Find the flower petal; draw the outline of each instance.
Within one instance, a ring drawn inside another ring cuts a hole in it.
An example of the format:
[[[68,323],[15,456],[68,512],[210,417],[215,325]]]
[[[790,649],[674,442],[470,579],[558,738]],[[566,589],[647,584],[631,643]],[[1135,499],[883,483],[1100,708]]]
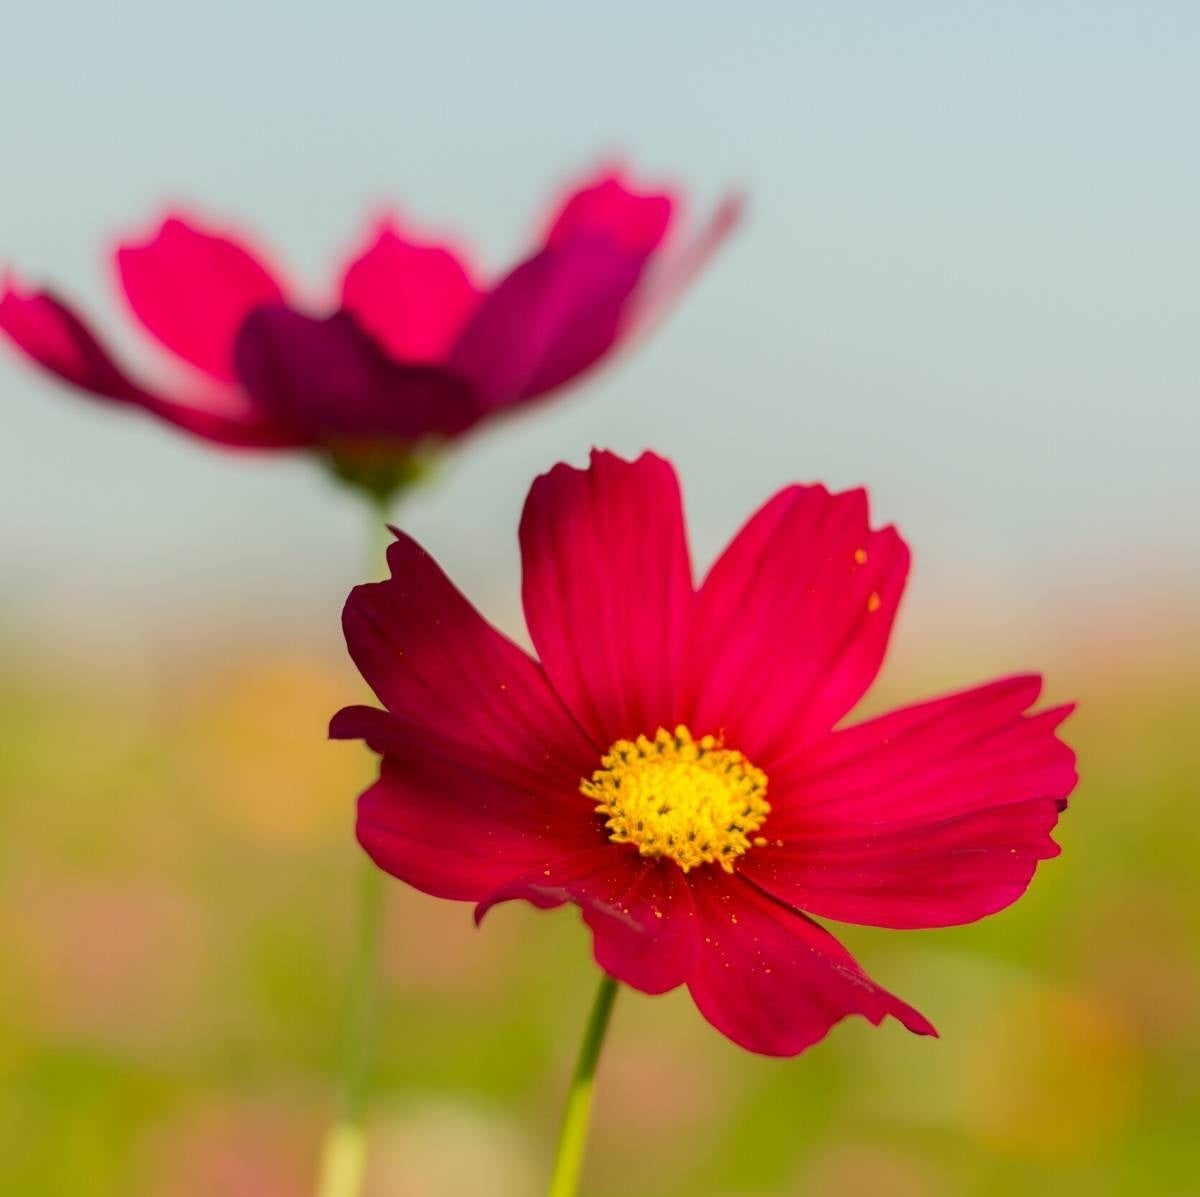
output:
[[[233,340],[244,320],[259,305],[282,302],[283,290],[273,275],[252,252],[232,238],[203,230],[177,216],[168,217],[144,243],[120,245],[115,254],[120,280],[132,310],[148,331],[173,353],[221,381],[234,381]]]
[[[438,750],[512,783],[560,794],[589,819],[592,807],[578,790],[580,778],[594,769],[598,752],[565,709],[536,662],[486,622],[417,543],[399,532],[388,551],[389,580],[355,587],[346,604],[342,620],[350,653],[367,682],[398,721],[435,743]],[[334,734],[363,735],[388,751],[379,725],[349,724],[343,714]]]
[[[1037,675],[1018,675],[913,705],[839,730],[779,764],[772,777],[803,798],[779,808],[778,813],[812,826],[843,827],[847,825],[950,818],[991,806],[1045,797],[1066,798],[1077,781],[1072,751],[1053,734],[1072,709],[1061,707],[1026,716],[1042,691],[1042,679]]]
[[[413,745],[401,755],[384,756],[379,780],[359,798],[357,832],[360,844],[383,870],[422,891],[443,898],[478,902],[526,873],[542,871],[556,861],[589,845],[597,834],[585,811],[528,789],[510,785],[473,767],[467,756],[446,757]]]
[[[536,397],[571,380],[608,352],[619,339],[635,292],[670,223],[675,203],[670,195],[641,195],[628,190],[616,175],[605,175],[570,194],[548,228],[543,247],[506,276],[483,300],[458,341],[450,360],[453,368],[471,381],[490,410]]]
[[[838,921],[896,928],[932,928],[973,922],[1007,907],[1025,892],[1039,861],[1058,855],[1059,848],[1049,836],[1058,819],[1059,807],[1053,798],[1008,804],[933,823],[904,827],[864,827],[837,837],[827,832],[782,840],[783,847],[758,849],[742,872],[767,891],[806,911]]]
[[[866,494],[860,490],[834,495],[821,486],[794,486],[779,493],[750,519],[712,568],[699,591],[693,642],[690,698],[695,732],[724,731],[728,742],[769,772],[776,757],[830,730],[862,696],[879,670],[910,562],[908,551],[894,529],[869,530]]]
[[[625,328],[625,343],[633,336],[642,337],[660,320],[704,269],[728,236],[735,230],[741,219],[744,206],[743,196],[733,194],[723,197],[705,222],[697,229],[672,240],[655,259],[653,268],[631,302]]]
[[[605,748],[619,738],[653,733],[661,726],[672,728],[679,720],[678,680],[682,671],[693,592],[678,482],[671,464],[649,453],[631,464],[607,452],[594,452],[587,471],[560,465],[534,481],[519,526],[523,567],[523,603],[530,634],[550,681],[583,726]]]
[[[712,869],[692,889],[703,942],[689,988],[700,1012],[719,1031],[747,1050],[775,1056],[794,1056],[822,1038],[833,1025],[848,1015],[859,1014],[878,1025],[889,1014],[916,1034],[937,1035],[933,1027],[923,1016],[872,981],[840,943],[810,919],[763,894],[743,878]]]
[[[348,313],[340,312],[324,320],[313,319],[285,306],[260,307],[244,321],[236,340],[235,357],[239,375],[250,394],[263,409],[309,430],[323,440],[389,439],[409,442],[436,435],[450,436],[472,424],[478,413],[473,396],[463,382],[436,367],[404,364],[389,359]]]
[[[1039,861],[1059,854],[1050,834],[1077,779],[1072,751],[1054,734],[1070,708],[1025,715],[1042,688],[1038,677],[1016,677],[905,709],[832,734],[772,777],[773,812],[762,832],[770,843],[749,853],[742,863],[743,874],[785,902],[822,916],[850,922],[901,928],[944,926],[974,921],[1009,905],[1026,890]]]
[[[184,402],[157,395],[130,379],[74,311],[46,291],[21,293],[8,281],[0,301],[0,327],[25,355],[60,379],[94,395],[145,409],[163,420],[205,440],[232,447],[281,448],[307,444],[306,436],[250,406],[239,393],[229,388],[205,397],[204,402]]]
[[[450,367],[473,385],[487,410],[495,410],[536,397],[570,380],[604,355],[615,342],[627,302],[642,274],[646,258],[621,251],[603,239],[583,239],[544,249],[514,269],[483,299],[459,338],[449,358]]]
[[[619,249],[632,254],[646,255],[657,249],[668,231],[678,201],[671,193],[639,194],[629,189],[618,172],[606,171],[568,194],[550,224],[544,242],[548,247],[559,247],[580,239],[603,237]]]
[[[446,247],[417,244],[401,235],[391,221],[380,224],[370,245],[347,266],[342,281],[342,304],[393,358],[410,363],[438,364],[446,358],[462,328],[480,302],[480,291],[473,285],[461,260]]]
[[[653,994],[664,993],[684,983],[693,971],[698,949],[696,920],[689,886],[682,871],[673,862],[649,861],[615,845],[604,843],[590,850],[552,863],[530,876],[500,889],[478,907],[477,922],[496,903],[520,898],[545,909],[571,901],[580,906],[586,923],[593,932],[595,960],[604,971],[639,990]]]

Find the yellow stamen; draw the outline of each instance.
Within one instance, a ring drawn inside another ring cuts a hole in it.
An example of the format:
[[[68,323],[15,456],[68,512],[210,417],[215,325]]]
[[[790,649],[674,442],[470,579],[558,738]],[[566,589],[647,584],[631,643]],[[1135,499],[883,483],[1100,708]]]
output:
[[[672,733],[660,728],[652,740],[643,734],[634,741],[619,739],[602,759],[602,767],[580,783],[581,793],[597,802],[597,813],[604,817],[611,842],[635,844],[642,856],[671,858],[685,871],[711,861],[732,873],[734,860],[765,840],[752,834],[762,826],[771,808],[766,799],[767,776],[737,751],[725,748],[711,734],[696,740],[682,724]]]

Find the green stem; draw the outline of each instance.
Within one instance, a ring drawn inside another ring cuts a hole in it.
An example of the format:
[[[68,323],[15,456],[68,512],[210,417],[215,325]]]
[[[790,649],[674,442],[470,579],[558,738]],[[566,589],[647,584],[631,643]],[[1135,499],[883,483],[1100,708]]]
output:
[[[601,980],[586,1028],[565,1104],[553,1172],[547,1197],[576,1197],[587,1138],[596,1067],[605,1038],[617,992],[617,981],[605,973]]]
[[[345,1034],[339,1065],[338,1113],[322,1144],[316,1197],[359,1197],[363,1187],[366,1159],[365,1111],[376,1014],[378,961],[384,909],[385,877],[370,858],[363,853],[359,864],[360,874],[353,956],[351,960]],[[371,576],[379,574],[389,537],[386,528],[387,502],[379,501],[371,507]]]
[[[365,854],[359,865],[361,871],[354,952],[350,974],[350,996],[346,1030],[340,1065],[340,1090],[337,1116],[323,1143],[317,1191],[318,1197],[358,1197],[362,1188],[366,1157],[365,1109],[367,1084],[374,1027],[380,932],[383,919],[384,875]]]

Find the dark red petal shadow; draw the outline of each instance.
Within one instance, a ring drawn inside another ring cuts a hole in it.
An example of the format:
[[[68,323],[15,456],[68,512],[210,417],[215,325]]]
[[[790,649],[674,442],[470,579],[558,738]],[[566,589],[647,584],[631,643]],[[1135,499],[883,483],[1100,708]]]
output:
[[[616,342],[628,300],[641,277],[647,259],[618,250],[603,238],[583,238],[541,251],[517,267],[486,295],[463,331],[448,359],[449,366],[473,385],[486,409],[495,410],[529,400],[565,383],[601,358]]]
[[[465,430],[479,416],[475,398],[463,381],[436,367],[396,363],[343,311],[320,321],[283,306],[259,308],[245,320],[236,339],[235,358],[238,374],[250,395],[263,410],[311,431],[316,438],[332,442],[376,439],[412,442],[430,436],[449,436]]]

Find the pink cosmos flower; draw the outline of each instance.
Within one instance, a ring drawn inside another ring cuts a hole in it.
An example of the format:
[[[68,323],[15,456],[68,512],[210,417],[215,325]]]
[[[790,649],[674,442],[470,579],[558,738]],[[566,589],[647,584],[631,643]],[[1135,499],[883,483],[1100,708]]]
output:
[[[58,378],[103,399],[133,405],[210,442],[249,449],[316,448],[342,454],[454,437],[490,416],[558,390],[627,341],[684,288],[733,225],[738,204],[728,199],[699,233],[680,244],[676,195],[636,192],[608,171],[565,196],[532,254],[500,279],[482,279],[460,254],[445,246],[423,243],[392,218],[382,221],[342,271],[337,299],[313,312],[294,298],[266,257],[227,233],[209,231],[180,215],[169,216],[147,240],[118,245],[115,266],[125,301],[146,331],[189,369],[189,380],[168,392],[141,382],[121,365],[74,310],[51,292],[22,290],[10,277],[0,297],[0,327],[25,355]]]
[[[822,486],[790,486],[751,517],[698,586],[694,586],[678,485],[670,463],[649,454],[632,463],[597,452],[586,471],[559,465],[533,483],[520,526],[524,610],[538,662],[487,624],[417,544],[399,532],[388,553],[391,579],[354,589],[343,616],[349,652],[387,710],[350,706],[333,718],[332,736],[363,739],[382,756],[380,779],[359,799],[358,840],[382,869],[431,895],[477,903],[477,919],[496,902],[520,898],[544,908],[574,901],[593,934],[596,960],[610,975],[650,994],[687,985],[703,1016],[738,1045],[773,1056],[798,1053],[851,1013],[878,1023],[889,1014],[920,1035],[936,1033],[925,1017],[875,983],[815,917],[893,928],[938,927],[974,921],[1006,907],[1024,892],[1039,861],[1059,852],[1050,834],[1077,780],[1073,753],[1054,734],[1071,707],[1030,712],[1042,688],[1038,675],[1014,676],[841,728],[880,668],[907,574],[909,552],[894,528],[871,529],[864,491],[832,494]]]

